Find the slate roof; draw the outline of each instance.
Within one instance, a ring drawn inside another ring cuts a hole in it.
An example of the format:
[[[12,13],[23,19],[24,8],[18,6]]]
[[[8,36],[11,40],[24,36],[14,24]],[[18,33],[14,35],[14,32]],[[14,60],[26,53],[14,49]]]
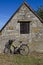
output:
[[[14,15],[18,12],[22,5],[25,4],[35,16],[43,23],[43,21],[37,14],[26,2],[23,2],[19,8],[18,8],[16,12],[15,11],[11,17],[7,22],[2,28],[0,31],[1,32],[10,21]]]

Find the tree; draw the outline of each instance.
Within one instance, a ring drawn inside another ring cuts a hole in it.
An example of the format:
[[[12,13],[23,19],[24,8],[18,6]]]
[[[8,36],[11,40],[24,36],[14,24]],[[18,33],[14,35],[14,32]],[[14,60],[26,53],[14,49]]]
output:
[[[43,6],[40,6],[37,11],[37,13],[43,20]]]

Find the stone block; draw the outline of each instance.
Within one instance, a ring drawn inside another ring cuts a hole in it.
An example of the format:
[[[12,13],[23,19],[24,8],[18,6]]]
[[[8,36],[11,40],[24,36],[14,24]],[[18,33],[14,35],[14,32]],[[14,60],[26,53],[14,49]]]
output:
[[[32,32],[36,33],[40,32],[40,29],[36,27],[32,27]]]

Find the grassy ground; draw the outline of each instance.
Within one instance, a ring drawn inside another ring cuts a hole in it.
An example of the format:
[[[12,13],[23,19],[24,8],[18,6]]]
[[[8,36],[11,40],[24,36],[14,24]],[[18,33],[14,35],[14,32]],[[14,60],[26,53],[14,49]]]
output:
[[[17,54],[19,55],[10,55],[4,54],[0,54],[0,65],[43,65],[43,55],[32,55],[24,56]]]

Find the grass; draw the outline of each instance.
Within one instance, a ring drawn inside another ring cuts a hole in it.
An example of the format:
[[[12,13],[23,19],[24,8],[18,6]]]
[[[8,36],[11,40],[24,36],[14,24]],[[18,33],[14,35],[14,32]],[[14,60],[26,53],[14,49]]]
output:
[[[19,55],[10,55],[4,54],[0,54],[0,65],[43,65],[43,55],[41,56],[32,55],[24,56],[17,54]]]

